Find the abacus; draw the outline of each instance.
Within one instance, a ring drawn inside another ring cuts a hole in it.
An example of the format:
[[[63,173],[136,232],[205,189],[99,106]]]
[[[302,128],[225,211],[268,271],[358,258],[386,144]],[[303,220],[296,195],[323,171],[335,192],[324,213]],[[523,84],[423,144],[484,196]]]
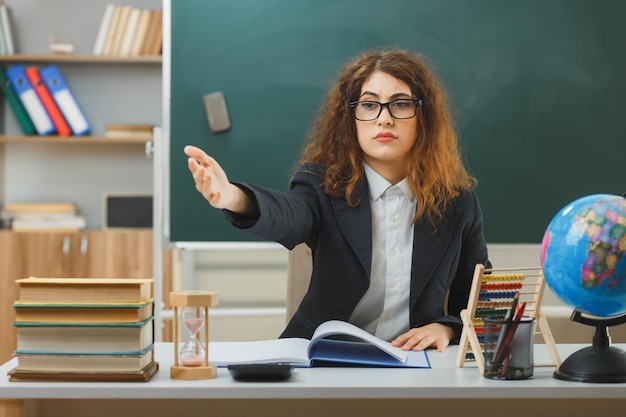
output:
[[[481,264],[477,264],[475,268],[472,285],[466,309],[462,310],[460,314],[463,324],[457,359],[457,366],[462,368],[467,361],[476,362],[481,374],[484,374],[485,366],[482,341],[484,327],[483,318],[487,317],[504,318],[511,305],[515,294],[519,294],[519,301],[526,303],[525,315],[536,319],[534,333],[541,335],[551,357],[553,363],[547,366],[558,366],[561,361],[551,332],[547,321],[541,310],[541,305],[545,284],[542,267],[487,269]],[[543,366],[541,363],[534,366]]]

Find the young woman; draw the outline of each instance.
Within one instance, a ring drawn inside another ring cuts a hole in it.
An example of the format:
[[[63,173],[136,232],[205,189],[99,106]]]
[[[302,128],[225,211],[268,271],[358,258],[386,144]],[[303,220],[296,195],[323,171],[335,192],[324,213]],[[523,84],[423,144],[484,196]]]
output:
[[[479,203],[472,189],[477,181],[463,168],[456,136],[444,93],[437,79],[419,58],[401,50],[365,53],[345,65],[313,124],[300,160],[286,193],[245,183],[231,183],[218,163],[197,147],[184,147],[197,189],[213,207],[222,209],[231,223],[263,239],[278,242],[290,249],[303,241],[311,248],[313,264],[310,288],[281,336],[310,338],[318,324],[333,319],[348,321],[405,350],[420,350],[433,347],[441,351],[460,336],[461,324],[459,313],[467,304],[474,266],[478,263],[489,264]]]

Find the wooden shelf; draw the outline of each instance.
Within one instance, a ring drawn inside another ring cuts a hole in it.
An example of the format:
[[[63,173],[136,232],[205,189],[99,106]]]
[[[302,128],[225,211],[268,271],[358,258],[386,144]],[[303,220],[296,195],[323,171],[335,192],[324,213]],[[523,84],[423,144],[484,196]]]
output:
[[[69,136],[65,137],[55,136],[32,136],[14,135],[8,136],[4,135],[0,135],[0,143],[23,143],[68,144],[79,144],[110,145],[114,144],[133,145],[144,145],[152,140],[129,138],[110,138],[94,136]]]
[[[28,62],[32,63],[41,62],[61,62],[74,63],[121,64],[156,64],[162,62],[162,55],[157,55],[130,57],[109,57],[89,55],[21,55],[17,55],[6,55],[0,56],[0,62],[8,62],[21,63]]]

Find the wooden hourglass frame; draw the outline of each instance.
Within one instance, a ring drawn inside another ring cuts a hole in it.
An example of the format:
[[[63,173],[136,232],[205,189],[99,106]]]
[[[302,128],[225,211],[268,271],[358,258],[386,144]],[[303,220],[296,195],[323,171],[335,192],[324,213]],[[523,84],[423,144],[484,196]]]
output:
[[[174,364],[170,369],[170,377],[173,379],[192,380],[201,379],[210,379],[217,376],[217,369],[215,365],[209,364],[208,355],[209,328],[208,311],[209,307],[217,305],[218,299],[218,292],[199,291],[170,292],[169,301],[174,310],[173,330],[174,342]],[[204,343],[204,351],[201,363],[197,364],[189,365],[182,363],[179,357],[180,352],[179,347],[179,338],[181,337],[180,314],[180,308],[195,308],[198,316],[203,314],[204,320],[202,332],[194,333],[192,337],[200,339],[200,333],[204,336],[201,338]]]

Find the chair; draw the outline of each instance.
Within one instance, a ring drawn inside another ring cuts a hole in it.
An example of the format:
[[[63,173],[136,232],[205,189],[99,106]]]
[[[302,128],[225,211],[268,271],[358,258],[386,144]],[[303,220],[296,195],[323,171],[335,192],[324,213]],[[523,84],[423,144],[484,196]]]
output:
[[[287,294],[287,306],[286,319],[289,321],[297,309],[303,298],[308,288],[310,281],[312,269],[312,258],[311,249],[305,243],[301,243],[288,252],[288,271]]]

